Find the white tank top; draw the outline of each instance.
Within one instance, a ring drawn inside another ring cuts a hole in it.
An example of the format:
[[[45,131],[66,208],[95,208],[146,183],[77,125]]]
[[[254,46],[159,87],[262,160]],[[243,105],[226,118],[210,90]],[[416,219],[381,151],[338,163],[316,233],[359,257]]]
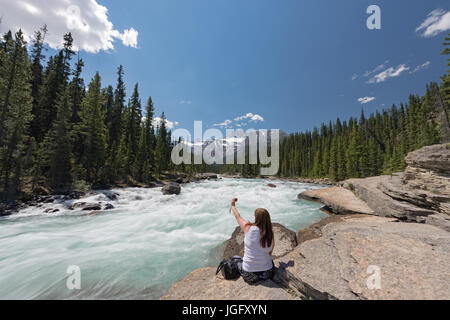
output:
[[[244,271],[251,272],[257,272],[264,271],[268,270],[272,268],[272,260],[269,254],[273,247],[273,241],[270,247],[262,247],[260,243],[261,234],[259,228],[256,226],[251,226],[244,238],[244,254],[242,267]]]

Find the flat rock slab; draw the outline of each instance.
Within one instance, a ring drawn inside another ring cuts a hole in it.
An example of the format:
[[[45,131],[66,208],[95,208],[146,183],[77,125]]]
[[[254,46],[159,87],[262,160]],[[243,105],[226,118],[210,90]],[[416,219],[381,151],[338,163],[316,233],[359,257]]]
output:
[[[188,276],[172,285],[167,294],[160,299],[163,300],[291,300],[295,298],[285,290],[270,280],[264,281],[257,285],[248,285],[241,277],[236,280],[225,280],[220,273],[216,277],[214,268],[201,268],[193,271]]]
[[[449,173],[450,169],[450,144],[448,143],[446,144],[439,144],[428,146],[422,147],[422,148],[409,153],[408,154],[405,159],[406,163],[410,166],[420,168],[447,173]]]
[[[332,212],[336,214],[374,214],[374,211],[363,201],[357,197],[351,191],[341,187],[332,187],[330,188],[326,188],[306,191],[299,194],[298,197],[300,199],[304,199],[314,201],[318,201],[324,204],[331,209]]]
[[[405,220],[420,222],[424,222],[426,216],[436,213],[433,211],[425,208],[419,207],[407,201],[401,201],[394,199],[382,191],[379,187],[382,184],[391,181],[392,177],[385,175],[383,176],[370,177],[361,179],[349,179],[344,181],[343,184],[347,189],[353,189],[356,194],[367,203],[368,206],[374,210],[374,214],[379,216],[394,217]]]
[[[285,266],[283,278],[286,282],[307,296],[322,299],[450,299],[450,233],[436,227],[425,224],[396,222],[393,218],[369,216],[354,218],[350,217],[341,222],[330,223],[321,228],[322,237],[302,243],[289,254],[276,261],[276,266],[280,263]],[[379,270],[380,288],[372,287],[367,284],[375,273]]]

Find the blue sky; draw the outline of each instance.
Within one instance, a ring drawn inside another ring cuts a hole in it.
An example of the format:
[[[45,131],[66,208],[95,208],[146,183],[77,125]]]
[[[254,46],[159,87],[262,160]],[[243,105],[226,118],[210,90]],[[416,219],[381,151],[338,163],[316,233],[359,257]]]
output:
[[[194,120],[202,120],[206,128],[230,119],[235,124],[234,118],[250,113],[262,117],[247,123],[247,127],[273,129],[279,128],[287,132],[304,131],[339,117],[343,120],[359,115],[362,107],[368,113],[406,101],[410,93],[424,94],[426,82],[437,81],[446,70],[445,57],[441,56],[443,38],[449,30],[430,36],[422,36],[425,29],[415,31],[433,10],[442,9],[442,14],[449,11],[449,1],[371,1],[227,0],[184,0],[112,1],[96,0],[108,9],[107,16],[117,30],[127,30],[132,28],[138,32],[136,48],[115,41],[113,49],[91,53],[81,50],[80,55],[85,61],[84,76],[87,84],[97,70],[101,73],[103,86],[116,83],[116,70],[120,64],[124,65],[127,94],[131,94],[134,84],[138,81],[143,104],[151,94],[158,114],[164,111],[168,119],[179,123],[175,126],[192,130]],[[371,3],[381,7],[381,30],[368,30],[366,9]],[[443,30],[448,26],[449,14],[441,15]],[[364,97],[372,101],[362,104],[357,100]],[[375,70],[370,75],[364,76],[365,72]]]

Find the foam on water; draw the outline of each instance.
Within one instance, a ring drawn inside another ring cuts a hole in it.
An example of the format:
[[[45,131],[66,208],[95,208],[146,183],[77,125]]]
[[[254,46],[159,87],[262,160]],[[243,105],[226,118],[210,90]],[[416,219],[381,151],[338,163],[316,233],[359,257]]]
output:
[[[60,200],[38,207],[29,207],[14,215],[0,219],[0,299],[71,299],[134,298],[155,299],[164,294],[172,283],[185,276],[194,269],[208,265],[211,251],[229,237],[237,225],[235,219],[229,212],[229,202],[234,197],[239,197],[238,208],[244,219],[252,221],[254,209],[261,206],[268,209],[274,222],[278,222],[295,231],[318,221],[326,215],[319,210],[320,204],[297,200],[297,194],[305,190],[320,188],[316,185],[281,181],[254,179],[224,179],[216,181],[208,181],[183,185],[181,195],[163,196],[160,189],[130,188],[105,191],[82,199],[66,201]],[[67,209],[74,202],[100,202],[113,204],[116,208],[91,216],[85,211]],[[68,290],[66,286],[67,268],[72,264],[81,268],[81,290]],[[120,197],[112,202],[106,195],[117,191]],[[54,213],[45,213],[48,208],[60,210]],[[277,184],[276,188],[266,187],[269,182]]]

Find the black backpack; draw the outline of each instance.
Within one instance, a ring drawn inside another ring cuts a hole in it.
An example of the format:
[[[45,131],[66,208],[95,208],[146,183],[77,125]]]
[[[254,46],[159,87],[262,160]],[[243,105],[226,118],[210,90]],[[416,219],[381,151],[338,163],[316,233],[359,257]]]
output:
[[[216,272],[216,276],[220,270],[223,276],[226,280],[232,280],[237,279],[241,275],[240,268],[240,264],[242,264],[242,258],[239,256],[234,256],[230,258],[222,260],[217,268]]]

